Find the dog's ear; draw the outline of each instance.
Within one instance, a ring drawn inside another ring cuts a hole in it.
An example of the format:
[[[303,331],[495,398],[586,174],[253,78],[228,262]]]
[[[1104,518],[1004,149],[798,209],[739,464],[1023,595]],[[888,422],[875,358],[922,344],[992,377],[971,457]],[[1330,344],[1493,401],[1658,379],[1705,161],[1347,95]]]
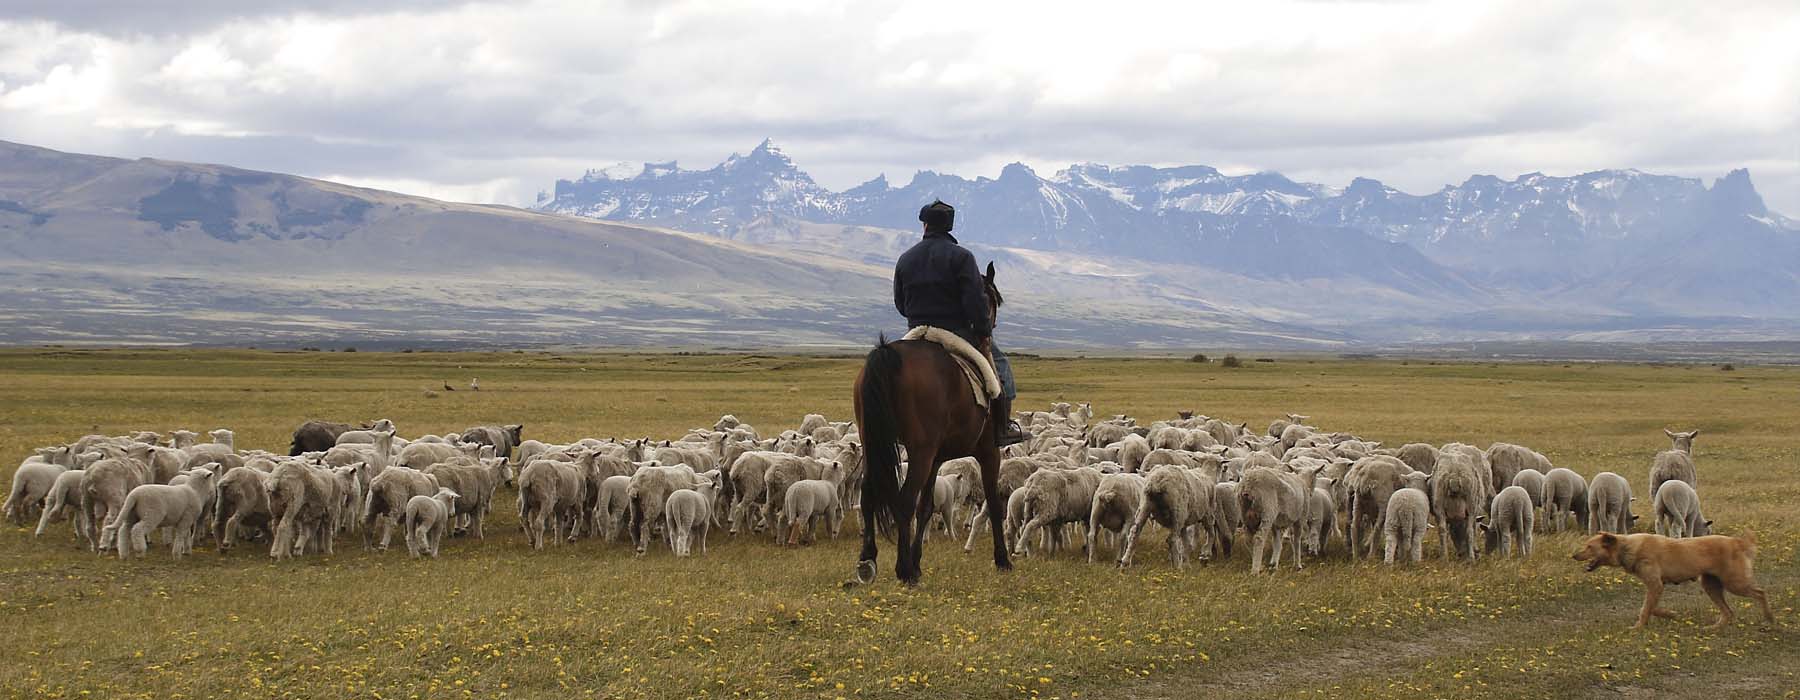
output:
[[[1618,537],[1611,533],[1601,533],[1599,536],[1601,544],[1605,547],[1609,549],[1616,547],[1618,543]]]

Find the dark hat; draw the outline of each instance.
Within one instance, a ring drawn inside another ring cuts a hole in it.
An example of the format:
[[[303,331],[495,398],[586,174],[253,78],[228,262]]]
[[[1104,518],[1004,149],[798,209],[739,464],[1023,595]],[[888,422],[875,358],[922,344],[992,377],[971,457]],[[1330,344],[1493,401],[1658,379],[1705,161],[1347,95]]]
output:
[[[947,232],[952,231],[955,211],[952,206],[939,200],[934,200],[934,202],[921,208],[918,219],[925,224],[928,231],[941,232]]]

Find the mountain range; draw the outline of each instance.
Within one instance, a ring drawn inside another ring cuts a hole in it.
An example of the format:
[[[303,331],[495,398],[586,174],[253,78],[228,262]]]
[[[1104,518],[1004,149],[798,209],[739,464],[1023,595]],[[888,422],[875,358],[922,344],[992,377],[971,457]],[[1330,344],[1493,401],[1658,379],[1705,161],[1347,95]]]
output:
[[[1203,165],[1165,167],[1077,164],[1045,178],[1022,163],[1007,164],[995,179],[920,171],[901,187],[880,176],[839,193],[820,186],[772,143],[768,141],[706,170],[683,170],[673,162],[616,166],[558,182],[538,209],[592,218],[644,222],[731,238],[781,220],[914,230],[918,206],[939,198],[958,206],[958,229],[965,240],[994,248],[1180,264],[1289,285],[1353,282],[1432,302],[1446,312],[1521,318],[1517,331],[1562,334],[1601,319],[1595,327],[1641,324],[1658,327],[1686,318],[1708,328],[1733,318],[1760,328],[1764,319],[1800,319],[1800,224],[1767,209],[1745,170],[1733,170],[1708,187],[1700,180],[1624,170],[1603,170],[1567,177],[1530,173],[1508,180],[1482,174],[1430,194],[1410,195],[1371,179],[1357,178],[1342,188],[1297,182],[1272,171],[1232,176]],[[1460,328],[1454,318],[1419,319],[1453,332]],[[1380,308],[1355,314],[1366,321],[1393,315]],[[1548,325],[1529,320],[1562,313],[1566,320]]]

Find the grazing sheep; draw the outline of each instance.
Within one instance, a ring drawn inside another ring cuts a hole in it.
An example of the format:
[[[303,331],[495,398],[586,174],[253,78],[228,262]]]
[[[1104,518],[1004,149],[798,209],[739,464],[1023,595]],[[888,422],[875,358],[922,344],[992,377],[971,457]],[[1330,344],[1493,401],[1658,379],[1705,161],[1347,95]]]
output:
[[[210,469],[201,468],[180,473],[188,478],[181,485],[147,484],[136,487],[127,496],[115,522],[117,537],[115,546],[121,559],[128,559],[132,554],[142,555],[147,551],[147,534],[159,528],[167,528],[166,535],[170,543],[172,556],[178,558],[191,552],[197,524],[213,497],[213,474]]]
[[[460,494],[452,488],[440,487],[436,494],[429,496],[413,496],[406,503],[403,525],[409,555],[416,558],[426,554],[434,558],[438,556],[441,543],[447,531],[451,528]]]
[[[1408,443],[1399,448],[1396,455],[1399,459],[1414,470],[1428,474],[1433,473],[1439,454],[1438,447],[1424,443]]]
[[[1178,569],[1186,566],[1189,551],[1201,536],[1217,553],[1220,547],[1215,527],[1213,508],[1215,480],[1203,472],[1171,465],[1157,466],[1145,476],[1135,517],[1126,533],[1118,563],[1122,568],[1130,565],[1135,544],[1146,522],[1152,520],[1169,530],[1168,543],[1171,561]]]
[[[1564,468],[1555,468],[1545,476],[1544,491],[1544,504],[1547,529],[1557,533],[1567,529],[1569,517],[1573,516],[1577,527],[1584,529],[1588,527],[1587,481],[1574,471]]]
[[[1314,479],[1320,469],[1306,466],[1295,473],[1286,473],[1274,468],[1258,467],[1246,471],[1239,488],[1239,503],[1246,529],[1253,534],[1252,547],[1252,573],[1260,573],[1263,567],[1264,551],[1268,552],[1268,565],[1272,571],[1278,568],[1283,537],[1292,538],[1296,570],[1303,568],[1302,539],[1296,531],[1309,511],[1309,501],[1314,488]]]
[[[628,484],[627,497],[631,514],[630,531],[638,554],[645,554],[651,534],[643,532],[647,524],[653,530],[662,519],[662,510],[666,506],[668,495],[677,490],[693,490],[701,479],[690,466],[683,464],[668,466],[648,466],[638,469]]]
[[[1431,513],[1427,492],[1430,475],[1421,471],[1403,477],[1404,487],[1395,491],[1389,498],[1382,536],[1385,541],[1384,563],[1390,565],[1395,564],[1397,552],[1406,552],[1409,562],[1416,564],[1422,560],[1424,538],[1430,525]]]
[[[1524,489],[1531,498],[1534,509],[1543,509],[1545,504],[1546,476],[1535,468],[1525,468],[1516,473],[1510,485],[1518,486]]]
[[[1697,494],[1691,485],[1678,480],[1671,480],[1664,483],[1656,493],[1654,500],[1655,533],[1675,538],[1698,537],[1712,534],[1711,527],[1712,521],[1704,519]]]
[[[525,466],[518,475],[519,492],[518,503],[520,524],[527,537],[528,544],[534,549],[543,549],[545,530],[551,531],[552,541],[560,544],[567,537],[573,537],[573,528],[583,519],[578,510],[586,500],[585,491],[586,481],[581,471],[574,464],[557,460],[540,459]],[[656,502],[658,514],[664,499],[659,497]]]
[[[1031,474],[1021,488],[1026,494],[1024,505],[1024,522],[1014,544],[1014,553],[1019,556],[1029,556],[1028,537],[1033,529],[1042,529],[1049,534],[1049,549],[1052,554],[1061,542],[1062,537],[1061,524],[1086,522],[1101,473],[1091,466],[1072,469],[1044,469]]]
[[[228,471],[216,482],[212,525],[219,552],[223,554],[234,546],[236,535],[241,528],[255,529],[264,540],[273,538],[272,519],[265,483],[267,474],[249,467],[239,467]]]
[[[338,480],[334,471],[297,461],[280,463],[264,482],[275,531],[270,551],[271,557],[280,560],[312,550],[333,554],[333,537],[342,514]]]
[[[1504,556],[1512,556],[1516,546],[1519,556],[1529,558],[1533,550],[1535,512],[1528,493],[1522,486],[1513,485],[1505,488],[1494,498],[1491,514],[1478,525],[1486,534],[1486,548],[1489,553],[1499,551]]]
[[[432,496],[441,487],[436,478],[422,471],[405,467],[394,466],[373,477],[366,495],[361,513],[363,538],[365,548],[373,547],[381,551],[386,551],[391,542],[392,529],[404,516],[405,504],[414,496]],[[372,543],[376,518],[381,518],[381,531],[378,547]]]
[[[85,478],[86,471],[81,469],[72,469],[59,474],[45,498],[44,504],[34,536],[41,537],[49,525],[66,510],[70,515],[71,523],[76,535],[86,540],[92,549],[94,534],[91,529],[85,510],[79,507],[79,500]]]
[[[458,495],[453,504],[455,509],[454,516],[467,516],[469,520],[468,530],[477,539],[484,539],[483,522],[491,508],[493,495],[500,484],[511,482],[514,477],[511,464],[504,459],[496,457],[486,460],[486,464],[438,464],[425,469],[425,473],[436,478],[441,487],[455,491]]]
[[[1595,476],[1589,484],[1588,493],[1588,504],[1589,518],[1588,529],[1590,533],[1607,532],[1617,534],[1631,533],[1633,517],[1630,512],[1630,503],[1633,499],[1630,486],[1624,478],[1612,472],[1601,472]]]
[[[1693,439],[1698,436],[1699,431],[1676,433],[1665,429],[1665,432],[1672,441],[1673,449],[1656,453],[1649,475],[1649,484],[1652,494],[1657,493],[1664,482],[1671,480],[1679,480],[1697,488],[1697,469],[1691,453]]]
[[[1444,558],[1459,557],[1472,560],[1476,556],[1475,539],[1477,518],[1486,514],[1487,499],[1486,486],[1482,478],[1483,470],[1470,453],[1482,454],[1478,451],[1454,449],[1454,444],[1445,447],[1441,452],[1430,480],[1430,499],[1432,518],[1439,532],[1440,546]]]
[[[1376,554],[1380,534],[1384,531],[1385,507],[1393,492],[1403,486],[1402,476],[1412,470],[1404,462],[1395,457],[1376,455],[1362,458],[1354,462],[1344,478],[1348,492],[1350,517],[1349,522],[1348,543],[1353,557],[1358,559]]]
[[[1514,484],[1514,479],[1519,472],[1526,469],[1532,469],[1545,474],[1553,468],[1550,462],[1544,455],[1525,447],[1508,443],[1497,442],[1490,445],[1486,453],[1492,474],[1491,485],[1496,489],[1501,489]]]
[[[781,523],[785,525],[786,545],[800,545],[803,530],[807,542],[814,541],[815,524],[824,519],[832,539],[838,538],[842,519],[842,505],[837,496],[837,483],[830,480],[801,480],[790,485],[785,492]]]
[[[1100,479],[1093,498],[1084,545],[1089,563],[1094,562],[1098,544],[1097,537],[1102,529],[1116,538],[1122,537],[1136,521],[1146,479],[1144,474],[1128,473],[1104,474]]]
[[[697,537],[700,542],[703,555],[707,550],[707,538],[712,518],[715,483],[708,479],[701,479],[692,490],[677,490],[669,494],[665,504],[665,535],[672,552],[678,557],[690,556],[692,543]]]

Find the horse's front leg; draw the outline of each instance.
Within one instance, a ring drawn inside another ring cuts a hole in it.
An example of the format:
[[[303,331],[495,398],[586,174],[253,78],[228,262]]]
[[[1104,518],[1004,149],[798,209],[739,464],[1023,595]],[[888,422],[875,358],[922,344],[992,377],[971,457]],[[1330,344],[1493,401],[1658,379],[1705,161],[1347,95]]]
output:
[[[873,582],[876,572],[876,561],[878,554],[876,539],[877,515],[885,504],[867,494],[872,482],[865,479],[863,504],[868,507],[860,508],[863,524],[863,542],[856,569],[856,577],[859,582],[865,584]]]
[[[985,502],[984,509],[988,517],[992,538],[995,566],[1002,571],[1010,571],[1012,567],[1007,549],[1003,520],[1005,516],[1005,504],[998,496],[998,482],[1001,459],[998,448],[990,441],[984,440],[976,451],[976,457],[981,468],[982,486]],[[973,521],[971,527],[971,545],[973,537]]]

